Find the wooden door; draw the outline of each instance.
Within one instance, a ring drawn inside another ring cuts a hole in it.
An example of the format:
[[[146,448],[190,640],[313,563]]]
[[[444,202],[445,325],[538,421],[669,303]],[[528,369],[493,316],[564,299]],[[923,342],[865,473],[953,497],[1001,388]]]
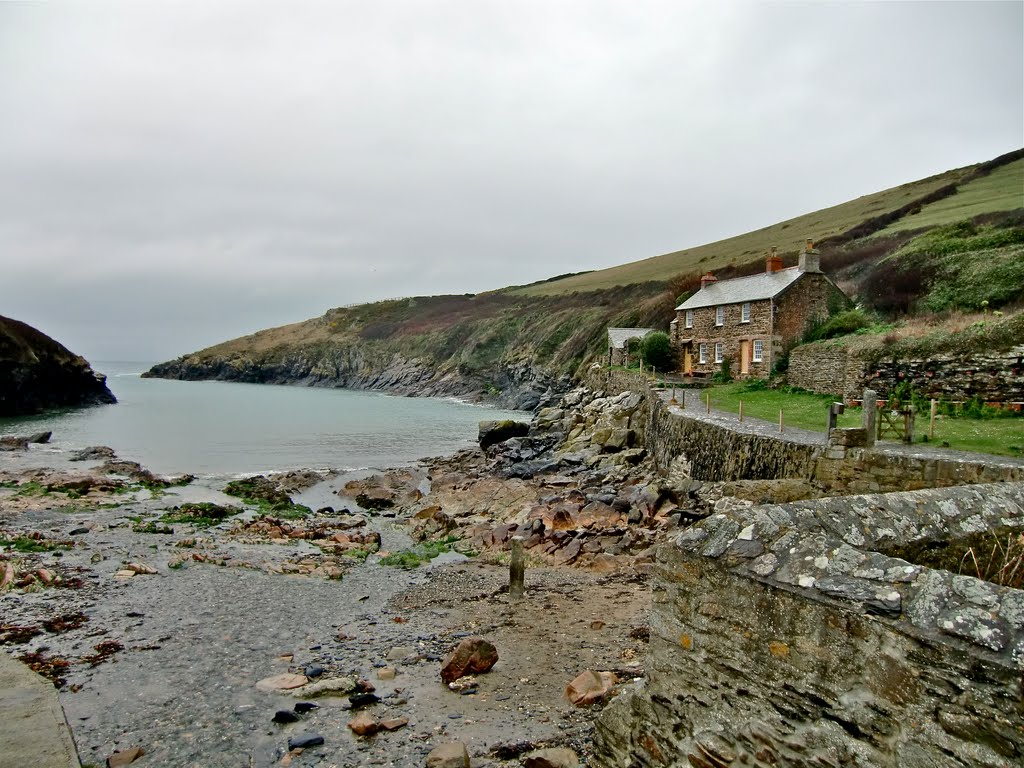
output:
[[[684,361],[683,371],[684,375],[688,375],[692,374],[692,361],[691,346],[687,345],[684,349]]]
[[[750,349],[751,345],[749,340],[742,340],[740,343],[740,375],[749,375],[749,366],[751,354]]]

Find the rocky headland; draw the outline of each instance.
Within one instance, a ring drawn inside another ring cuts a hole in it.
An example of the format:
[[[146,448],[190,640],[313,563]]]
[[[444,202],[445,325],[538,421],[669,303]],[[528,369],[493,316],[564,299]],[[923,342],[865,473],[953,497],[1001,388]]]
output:
[[[73,353],[53,339],[23,322],[0,316],[0,417],[33,414],[52,408],[114,403],[116,399],[107,386],[104,376],[95,372],[85,359]]]

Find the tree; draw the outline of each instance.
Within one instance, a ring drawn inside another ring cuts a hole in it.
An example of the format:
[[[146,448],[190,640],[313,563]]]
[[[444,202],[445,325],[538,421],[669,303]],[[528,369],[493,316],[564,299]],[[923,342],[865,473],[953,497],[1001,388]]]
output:
[[[665,332],[652,332],[643,338],[640,348],[640,354],[645,364],[664,372],[676,369],[676,356],[669,337]]]

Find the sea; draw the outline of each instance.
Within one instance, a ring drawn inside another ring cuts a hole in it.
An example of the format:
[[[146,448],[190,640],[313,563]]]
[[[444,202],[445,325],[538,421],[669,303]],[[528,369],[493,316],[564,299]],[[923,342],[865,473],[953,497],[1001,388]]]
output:
[[[426,457],[450,454],[475,444],[479,420],[527,417],[522,411],[507,411],[447,398],[415,398],[344,389],[206,381],[185,381],[140,378],[153,363],[127,362],[96,362],[93,370],[106,374],[108,385],[118,400],[118,404],[52,411],[40,415],[0,419],[0,436],[53,431],[52,445],[42,450],[67,451],[94,445],[111,446],[120,458],[137,461],[157,474],[191,473],[202,476],[232,476],[298,469],[334,469],[342,471],[401,466]]]

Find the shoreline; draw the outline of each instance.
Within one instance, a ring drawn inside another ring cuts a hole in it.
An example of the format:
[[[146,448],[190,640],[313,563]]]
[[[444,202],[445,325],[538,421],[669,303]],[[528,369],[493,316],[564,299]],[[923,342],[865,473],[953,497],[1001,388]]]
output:
[[[562,697],[563,688],[583,668],[628,669],[638,676],[643,633],[646,592],[642,582],[622,583],[608,574],[530,563],[526,600],[513,606],[502,591],[508,572],[496,551],[456,563],[406,571],[379,564],[377,555],[344,565],[340,580],[318,577],[318,566],[305,573],[278,570],[317,556],[309,540],[271,540],[235,535],[225,526],[202,530],[174,525],[172,534],[139,532],[167,507],[201,499],[225,502],[214,477],[155,494],[136,488],[129,497],[88,491],[79,499],[17,496],[16,488],[0,488],[0,533],[40,535],[45,543],[71,542],[65,549],[15,555],[80,586],[2,592],[4,651],[19,656],[41,651],[43,661],[68,661],[60,696],[84,763],[100,764],[115,751],[140,745],[155,764],[250,765],[418,765],[434,745],[457,738],[468,744],[476,765],[513,765],[498,755],[519,755],[527,746],[570,746],[585,760],[595,710],[577,710]],[[379,533],[384,551],[411,548],[420,532],[407,525],[426,477],[447,478],[468,454],[480,452],[463,452],[384,469],[332,474],[290,495],[311,507],[328,500],[344,510],[308,516],[303,525],[328,525],[342,518],[362,518],[355,530]],[[410,718],[407,727],[370,738],[355,737],[346,726],[353,713],[346,697],[309,700],[321,705],[290,727],[269,722],[275,710],[297,702],[287,694],[258,692],[254,683],[279,672],[305,672],[311,665],[324,668],[320,679],[353,675],[374,685],[381,700],[372,714]],[[465,695],[445,689],[436,672],[441,658],[467,632],[491,638],[499,648],[500,663]],[[0,458],[0,481],[71,471],[70,454],[34,449],[12,461]],[[383,482],[402,498],[395,511],[361,509],[344,485],[375,478],[361,489],[372,494]],[[77,615],[81,625],[11,643],[11,627],[32,628]],[[302,729],[317,731],[327,742],[302,753],[288,749],[288,738]],[[128,578],[116,574],[133,563],[153,569]],[[381,666],[398,667],[392,682],[377,678]],[[172,566],[180,552],[203,557]],[[99,461],[77,466],[85,473],[97,470]],[[253,508],[236,525],[259,517]],[[185,551],[174,545],[193,540]]]

